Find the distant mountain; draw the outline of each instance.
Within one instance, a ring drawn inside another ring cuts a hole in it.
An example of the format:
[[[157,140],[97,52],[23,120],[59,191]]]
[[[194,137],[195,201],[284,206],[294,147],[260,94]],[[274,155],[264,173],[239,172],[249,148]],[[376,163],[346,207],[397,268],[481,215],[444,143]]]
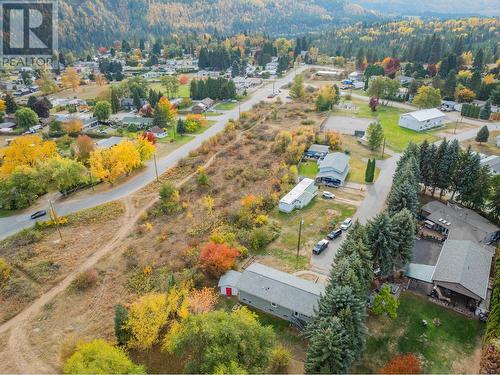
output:
[[[403,0],[352,0],[352,2],[361,6],[366,9],[374,10],[384,14],[405,15],[452,15],[450,16],[467,15],[500,16],[500,0],[476,0],[472,1],[456,0],[421,0],[417,1]]]
[[[246,30],[263,32],[273,35],[292,35],[320,29],[332,25],[377,17],[377,13],[357,5],[350,4],[347,0],[82,0],[59,0],[60,16],[60,43],[63,48],[78,50],[97,45],[110,45],[113,41],[128,38],[137,39],[152,36],[164,36],[169,33],[198,32],[229,34]]]

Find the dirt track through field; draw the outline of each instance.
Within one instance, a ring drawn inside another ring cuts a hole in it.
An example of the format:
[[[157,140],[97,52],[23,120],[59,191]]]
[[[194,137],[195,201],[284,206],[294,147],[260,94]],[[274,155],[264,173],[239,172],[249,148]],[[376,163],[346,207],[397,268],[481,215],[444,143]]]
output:
[[[133,230],[138,221],[159,199],[158,193],[143,195],[139,194],[130,196],[122,200],[125,206],[125,211],[123,221],[115,235],[108,244],[93,254],[74,270],[58,284],[35,300],[32,304],[20,313],[0,326],[0,337],[8,336],[7,344],[0,353],[0,373],[57,373],[61,371],[45,361],[30,341],[31,321],[38,313],[60,293],[67,289],[79,274],[94,266],[106,255],[118,249],[123,242]],[[241,133],[231,142],[209,158],[203,166],[206,170],[219,155],[240,139],[242,135],[255,127],[251,127]],[[148,203],[139,209],[134,206],[134,198],[138,196],[149,199]],[[193,172],[175,185],[181,187],[197,173]]]

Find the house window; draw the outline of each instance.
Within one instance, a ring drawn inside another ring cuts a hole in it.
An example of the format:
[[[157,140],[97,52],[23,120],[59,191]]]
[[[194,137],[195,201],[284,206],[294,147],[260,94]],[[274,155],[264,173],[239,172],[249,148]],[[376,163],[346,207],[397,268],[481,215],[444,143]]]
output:
[[[293,313],[295,317],[299,317],[299,313],[297,312],[295,312]]]
[[[276,303],[271,303],[271,306],[275,308],[277,308],[278,307]]]

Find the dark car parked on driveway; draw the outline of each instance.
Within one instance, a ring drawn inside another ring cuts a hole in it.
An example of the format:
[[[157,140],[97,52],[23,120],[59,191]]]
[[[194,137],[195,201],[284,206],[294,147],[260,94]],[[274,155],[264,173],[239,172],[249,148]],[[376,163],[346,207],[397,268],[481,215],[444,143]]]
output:
[[[333,240],[337,238],[342,235],[342,230],[340,229],[336,229],[327,235],[327,237],[329,240]]]
[[[317,243],[313,249],[313,254],[318,255],[322,252],[327,248],[328,248],[329,243],[328,240],[321,240],[321,241]]]
[[[36,219],[44,216],[48,213],[44,210],[40,210],[42,211],[38,211],[31,215],[31,219]]]

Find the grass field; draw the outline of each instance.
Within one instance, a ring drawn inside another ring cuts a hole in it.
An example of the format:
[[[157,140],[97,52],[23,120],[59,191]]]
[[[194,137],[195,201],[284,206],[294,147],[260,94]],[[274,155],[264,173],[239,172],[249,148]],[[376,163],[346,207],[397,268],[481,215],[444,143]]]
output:
[[[347,205],[316,197],[306,208],[299,210],[295,210],[289,214],[282,213],[276,208],[269,217],[280,224],[282,230],[280,237],[269,246],[269,252],[277,254],[279,258],[295,268],[295,257],[298,240],[298,232],[300,220],[303,219],[304,223],[302,227],[301,244],[301,254],[309,259],[313,245],[323,238],[332,229],[348,217],[352,217],[356,210],[354,206]]]
[[[376,112],[372,112],[367,103],[360,100],[353,99],[352,102],[359,108],[355,111],[351,111],[343,110],[338,112],[365,118],[369,118],[375,121],[380,121],[383,127],[385,136],[387,141],[387,146],[391,149],[397,152],[403,151],[410,142],[421,143],[426,139],[430,142],[434,142],[438,140],[438,137],[431,133],[419,133],[399,126],[399,118],[402,113],[409,112],[404,110],[393,107],[383,106],[379,106]]]
[[[398,312],[398,317],[393,320],[387,317],[368,317],[368,323],[370,334],[367,341],[367,347],[361,362],[354,367],[352,372],[359,373],[375,373],[396,355],[404,353],[414,353],[422,359],[423,373],[465,373],[474,371],[467,367],[471,365],[470,358],[473,354],[482,331],[482,324],[476,320],[472,320],[430,302],[424,298],[405,291],[400,298],[401,302]],[[433,324],[434,319],[440,319],[441,325]],[[425,319],[428,323],[427,328],[421,323]]]
[[[315,179],[317,174],[319,170],[318,165],[316,161],[305,161],[301,163],[299,168],[298,169],[299,175],[305,177],[313,179]]]
[[[500,131],[491,131],[490,136],[488,142],[480,144],[474,140],[470,140],[462,143],[464,147],[471,146],[472,150],[488,155],[493,155],[500,156],[500,148],[496,146],[496,136],[500,135]]]
[[[220,103],[215,106],[216,111],[217,110],[220,110],[225,111],[234,109],[238,104],[239,103],[230,102],[226,102],[224,103]]]
[[[179,88],[175,97],[190,97],[190,84],[187,84],[183,85],[179,85]],[[161,83],[157,82],[151,82],[153,83],[149,83],[149,88],[158,91],[164,92],[165,90]]]
[[[367,162],[362,160],[358,157],[352,157],[350,161],[350,171],[347,178],[347,181],[350,182],[362,184],[366,183],[365,181],[365,177]],[[374,181],[376,181],[380,174],[380,168],[376,167]]]

